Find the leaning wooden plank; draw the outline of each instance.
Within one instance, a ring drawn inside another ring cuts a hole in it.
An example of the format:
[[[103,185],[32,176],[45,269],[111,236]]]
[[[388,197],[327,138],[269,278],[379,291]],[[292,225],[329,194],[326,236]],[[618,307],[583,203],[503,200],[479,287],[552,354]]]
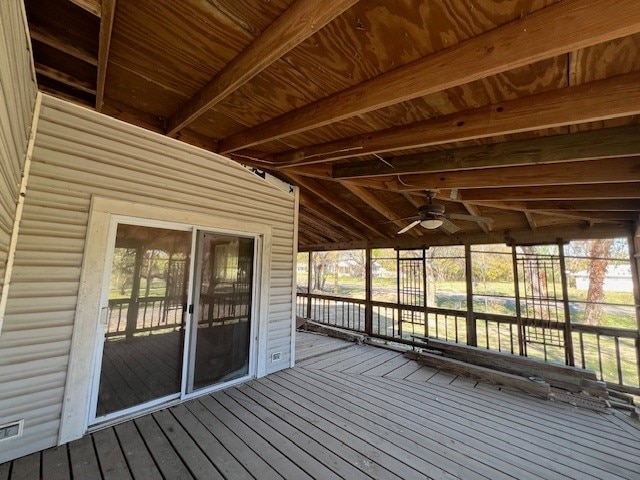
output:
[[[541,360],[488,350],[477,347],[465,346],[443,341],[426,338],[424,340],[428,348],[442,351],[448,356],[469,362],[488,367],[496,368],[510,373],[530,376],[532,375],[541,376],[547,380],[554,379],[567,382],[575,382],[578,386],[581,379],[597,381],[595,373],[591,371],[568,366],[551,364]]]
[[[456,374],[487,380],[493,383],[513,387],[532,394],[546,399],[549,397],[550,385],[545,382],[532,381],[527,378],[463,362],[455,359],[442,357],[425,353],[421,353],[417,361],[426,366],[433,367]]]
[[[607,400],[585,394],[575,394],[561,390],[553,387],[550,392],[549,399],[555,401],[566,403],[574,406],[588,409],[600,412],[609,412],[611,405]]]
[[[345,340],[358,343],[363,343],[366,336],[362,334],[359,334],[347,331],[337,328],[320,324],[312,321],[307,321],[305,325],[305,330],[313,332],[322,333],[335,338],[339,338]]]

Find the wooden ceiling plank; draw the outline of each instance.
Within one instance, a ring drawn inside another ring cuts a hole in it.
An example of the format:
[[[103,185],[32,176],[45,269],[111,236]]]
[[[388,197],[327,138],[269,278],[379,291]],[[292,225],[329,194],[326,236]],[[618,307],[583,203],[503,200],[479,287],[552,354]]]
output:
[[[357,115],[454,87],[549,58],[627,35],[640,32],[640,4],[635,0],[619,0],[612,9],[610,0],[576,0],[571,2],[560,2],[446,49],[390,71],[372,79],[287,113],[267,122],[229,137],[221,142],[221,153],[230,152],[330,124]]]
[[[364,216],[361,211],[345,202],[340,201],[335,195],[328,191],[319,183],[315,180],[291,174],[287,176],[297,185],[311,192],[339,211],[350,217],[358,223],[379,236],[387,237],[391,237],[388,233],[374,225],[374,222]]]
[[[343,179],[400,174],[423,173],[538,164],[640,155],[640,125],[628,126],[545,137],[486,145],[407,155],[384,159],[386,161],[374,160],[329,166],[325,164],[299,166],[295,172],[303,172],[307,170],[320,175],[330,168],[332,178]]]
[[[401,217],[401,216],[382,201],[374,193],[369,191],[365,188],[345,182],[343,186],[353,194],[384,217],[402,229],[407,226],[410,222],[405,220],[395,220]],[[408,233],[413,236],[421,236],[422,234],[419,229],[415,229],[415,228],[406,233]]]
[[[298,0],[279,17],[255,40],[180,108],[168,121],[167,135],[173,136],[207,110],[223,100],[250,80],[355,4],[358,0]]]
[[[98,17],[102,17],[103,1],[106,3],[110,0],[68,0],[72,3],[78,6],[84,10]]]
[[[300,213],[300,225],[310,229],[315,232],[321,234],[332,241],[338,241],[346,239],[343,233],[337,231],[334,227],[322,222],[317,216],[313,215],[313,212],[308,212],[301,208]]]
[[[310,197],[305,193],[301,191],[300,198],[300,204],[309,210],[314,212],[320,218],[329,223],[333,224],[349,233],[356,238],[363,239],[367,238],[362,232],[355,228],[350,224],[341,219],[333,212],[328,208],[324,206]]]
[[[36,62],[34,66],[37,73],[84,92],[94,95],[96,94],[96,90],[93,85],[85,81],[79,79],[50,67]]]
[[[273,155],[273,160],[289,167],[318,163],[357,156],[422,147],[563,126],[604,120],[633,115],[640,113],[640,71],[542,93],[435,118],[420,122],[288,151]]]
[[[463,195],[464,201],[476,203],[483,201],[528,201],[551,200],[568,200],[625,199],[640,199],[640,182],[629,183],[561,186],[527,187],[493,188],[482,188],[465,190],[459,194]]]
[[[417,191],[427,189],[462,189],[559,185],[567,185],[570,190],[571,185],[628,182],[640,182],[640,157],[629,157],[612,160],[608,159],[541,165],[509,167],[435,173],[418,174],[390,177],[360,178],[347,181],[371,188],[394,191]]]
[[[34,24],[30,24],[29,32],[32,39],[47,45],[51,47],[92,65],[97,67],[98,61],[96,55],[89,51],[70,42],[56,33],[50,31],[43,27]]]
[[[109,54],[116,4],[116,0],[102,0],[102,11],[100,23],[98,61],[97,70],[96,93],[96,109],[99,113],[103,109],[107,68],[108,64]]]

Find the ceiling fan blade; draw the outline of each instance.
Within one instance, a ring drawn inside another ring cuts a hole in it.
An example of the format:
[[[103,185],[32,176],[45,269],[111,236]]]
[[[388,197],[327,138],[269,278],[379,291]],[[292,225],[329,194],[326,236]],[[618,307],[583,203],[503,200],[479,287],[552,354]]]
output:
[[[492,223],[493,219],[486,217],[472,215],[462,214],[457,214],[453,213],[446,215],[448,218],[467,221],[472,221],[480,223]]]
[[[449,233],[454,233],[461,229],[456,225],[447,219],[446,218],[442,218],[443,223],[441,227],[441,228]]]
[[[399,235],[405,233],[416,226],[420,223],[420,220],[417,220],[413,222],[396,233]]]
[[[380,223],[383,224],[393,223],[397,221],[406,220],[415,220],[421,218],[417,215],[412,215],[414,216],[405,217],[394,219],[393,219],[386,221]]]

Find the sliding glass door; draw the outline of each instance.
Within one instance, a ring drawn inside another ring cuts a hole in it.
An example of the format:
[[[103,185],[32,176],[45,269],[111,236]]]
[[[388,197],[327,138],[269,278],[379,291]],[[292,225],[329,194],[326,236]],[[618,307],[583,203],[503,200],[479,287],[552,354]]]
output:
[[[229,381],[250,375],[250,349],[255,240],[251,237],[242,237],[196,230],[192,228],[161,228],[120,223],[116,228],[111,264],[109,286],[101,326],[101,357],[98,365],[99,381],[94,387],[95,409],[93,417],[95,423],[105,421],[186,396]]]
[[[249,371],[249,359],[254,243],[252,238],[233,237],[202,231],[198,232],[195,280],[194,311],[192,318],[192,351],[188,387],[189,392],[223,381],[231,380],[247,375]]]

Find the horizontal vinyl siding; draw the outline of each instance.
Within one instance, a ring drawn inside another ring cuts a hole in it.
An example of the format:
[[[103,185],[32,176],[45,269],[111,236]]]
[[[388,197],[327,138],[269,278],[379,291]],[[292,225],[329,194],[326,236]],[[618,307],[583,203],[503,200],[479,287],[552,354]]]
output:
[[[7,374],[8,381],[0,380],[0,412],[9,411],[11,419],[26,418],[24,437],[13,444],[11,452],[23,454],[56,443],[79,285],[91,197],[95,195],[139,203],[269,224],[273,226],[269,308],[267,359],[274,352],[281,352],[284,360],[268,365],[268,373],[289,366],[291,342],[294,198],[233,162],[45,95],[39,124],[14,269],[4,333],[0,338],[0,369]],[[9,457],[0,453],[0,461]]]
[[[29,45],[23,19],[22,2],[18,0],[1,0],[0,5],[0,215],[0,292],[2,291],[8,252],[15,214],[25,155],[37,89],[33,77]]]

